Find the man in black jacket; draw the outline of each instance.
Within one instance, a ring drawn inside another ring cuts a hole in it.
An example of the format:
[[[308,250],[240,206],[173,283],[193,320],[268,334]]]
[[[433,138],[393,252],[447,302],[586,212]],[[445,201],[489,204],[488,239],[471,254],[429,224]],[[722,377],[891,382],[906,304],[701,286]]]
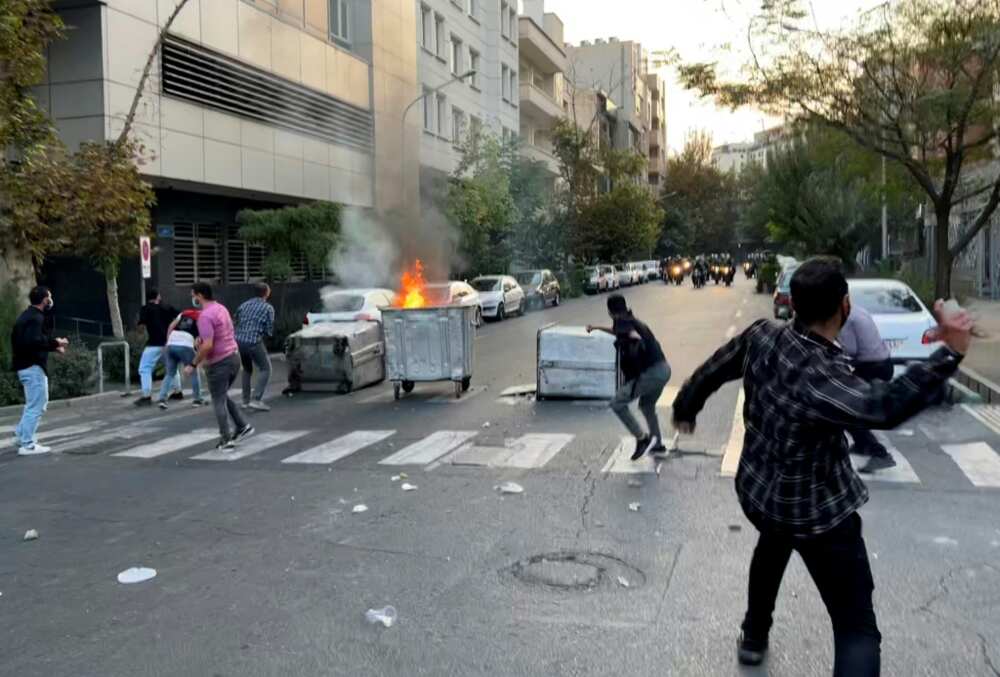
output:
[[[636,318],[629,309],[623,296],[614,293],[607,300],[608,312],[614,323],[611,328],[587,326],[588,333],[596,330],[614,335],[625,383],[618,391],[611,404],[612,409],[636,440],[636,448],[631,458],[636,461],[647,452],[665,452],[655,407],[671,375],[671,370],[659,343],[647,325]],[[636,399],[639,403],[639,408],[647,423],[648,432],[644,432],[630,411],[630,406]]]
[[[64,352],[69,342],[64,338],[52,338],[46,328],[45,312],[53,307],[54,303],[50,290],[42,285],[31,290],[29,296],[30,306],[19,316],[14,325],[11,337],[13,357],[13,368],[23,386],[26,404],[22,416],[15,430],[19,454],[24,456],[48,453],[50,449],[38,443],[35,438],[41,417],[47,407],[48,393],[47,361],[49,352]]]
[[[838,260],[824,257],[806,260],[791,279],[791,295],[796,321],[782,326],[761,319],[720,349],[689,378],[674,402],[674,424],[681,433],[690,433],[706,400],[726,382],[742,379],[746,398],[746,431],[735,485],[741,508],[760,533],[749,569],[748,604],[737,649],[739,662],[755,666],[764,659],[778,590],[792,551],[799,552],[831,616],[835,645],[834,677],[874,677],[880,673],[880,637],[872,601],[874,584],[857,510],[868,500],[868,491],[850,463],[844,431],[856,429],[891,429],[925,408],[931,394],[955,372],[969,345],[972,322],[966,313],[944,314],[942,301],[935,305],[940,323],[934,339],[946,343],[926,362],[910,366],[905,375],[890,382],[868,382],[855,374],[837,339],[851,311],[848,287]]]

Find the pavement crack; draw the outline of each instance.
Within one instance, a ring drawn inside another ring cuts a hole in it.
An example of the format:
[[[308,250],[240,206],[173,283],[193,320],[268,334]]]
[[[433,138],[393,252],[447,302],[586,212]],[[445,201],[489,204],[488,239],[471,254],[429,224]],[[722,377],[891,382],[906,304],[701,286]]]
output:
[[[575,537],[579,539],[583,532],[587,530],[587,519],[589,515],[590,503],[596,490],[596,483],[597,479],[594,475],[592,470],[589,468],[583,480],[587,488],[584,494],[580,512],[580,526]]]

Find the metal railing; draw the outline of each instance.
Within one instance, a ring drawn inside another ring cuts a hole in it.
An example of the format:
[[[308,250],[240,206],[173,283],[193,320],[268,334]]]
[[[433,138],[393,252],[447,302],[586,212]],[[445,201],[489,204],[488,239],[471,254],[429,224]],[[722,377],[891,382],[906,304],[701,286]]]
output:
[[[104,393],[103,348],[108,347],[124,346],[124,368],[125,390],[123,396],[131,393],[130,366],[130,347],[127,341],[113,341],[100,343],[97,348],[98,393]]]

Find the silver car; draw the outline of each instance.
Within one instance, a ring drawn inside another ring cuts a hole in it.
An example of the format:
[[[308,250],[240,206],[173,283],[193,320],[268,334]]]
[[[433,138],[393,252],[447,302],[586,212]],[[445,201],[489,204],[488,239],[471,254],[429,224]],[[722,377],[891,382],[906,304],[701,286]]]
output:
[[[931,330],[937,326],[935,318],[908,285],[900,281],[887,279],[853,279],[848,281],[851,304],[864,308],[871,314],[888,349],[892,360],[897,366],[897,371],[910,362],[927,360],[943,343],[931,341]]]

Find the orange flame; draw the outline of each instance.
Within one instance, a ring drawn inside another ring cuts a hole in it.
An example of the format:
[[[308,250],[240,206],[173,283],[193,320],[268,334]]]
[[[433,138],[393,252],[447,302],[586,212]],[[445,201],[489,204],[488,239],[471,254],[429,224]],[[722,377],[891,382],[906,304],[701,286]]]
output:
[[[401,290],[399,296],[402,300],[401,307],[406,308],[424,308],[427,304],[425,293],[427,284],[423,272],[423,263],[418,259],[412,268],[403,272],[401,279]]]

